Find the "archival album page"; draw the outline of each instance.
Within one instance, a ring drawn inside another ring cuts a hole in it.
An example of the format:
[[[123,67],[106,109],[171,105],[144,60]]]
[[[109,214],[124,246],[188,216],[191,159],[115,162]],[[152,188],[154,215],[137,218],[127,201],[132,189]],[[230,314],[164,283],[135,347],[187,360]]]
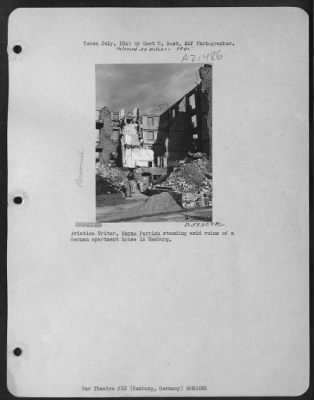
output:
[[[9,18],[8,205],[8,327],[7,386],[12,395],[30,397],[146,397],[265,396],[295,396],[306,392],[309,380],[309,332],[308,187],[309,175],[308,16],[301,8],[264,8],[16,8]]]

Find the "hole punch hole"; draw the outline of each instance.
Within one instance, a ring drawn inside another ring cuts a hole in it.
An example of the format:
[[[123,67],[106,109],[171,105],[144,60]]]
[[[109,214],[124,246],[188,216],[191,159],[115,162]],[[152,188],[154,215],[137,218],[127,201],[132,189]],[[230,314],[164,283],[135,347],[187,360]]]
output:
[[[16,205],[22,204],[23,201],[23,197],[19,196],[15,196],[13,199],[14,204],[18,204]]]
[[[13,52],[16,54],[20,54],[22,51],[22,46],[20,45],[14,45],[13,48]]]
[[[18,347],[13,350],[13,354],[18,357],[21,356],[22,352],[22,349]]]

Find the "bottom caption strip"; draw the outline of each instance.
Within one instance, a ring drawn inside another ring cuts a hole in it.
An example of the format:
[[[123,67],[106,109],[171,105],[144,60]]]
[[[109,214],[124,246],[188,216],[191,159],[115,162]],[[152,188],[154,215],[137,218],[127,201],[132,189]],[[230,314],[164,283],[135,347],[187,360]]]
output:
[[[103,385],[105,386],[99,385],[87,385],[81,387],[81,391],[92,392],[122,392],[126,391],[133,392],[180,392],[187,391],[191,392],[196,391],[206,391],[208,390],[206,385],[188,385],[182,386],[184,385],[165,386],[161,385],[157,386],[149,386],[129,385],[113,386]]]

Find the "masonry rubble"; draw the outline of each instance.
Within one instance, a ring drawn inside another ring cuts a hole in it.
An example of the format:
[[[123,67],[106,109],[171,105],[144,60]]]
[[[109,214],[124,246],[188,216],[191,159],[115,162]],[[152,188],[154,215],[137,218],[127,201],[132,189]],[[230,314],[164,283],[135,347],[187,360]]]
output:
[[[205,154],[197,154],[186,158],[178,163],[177,167],[175,167],[166,180],[155,186],[161,189],[166,189],[180,195],[181,204],[185,208],[200,206],[199,207],[209,206],[212,192],[212,176],[210,163]]]
[[[97,184],[97,176],[98,178],[98,182],[103,182],[106,187],[103,186],[102,194],[106,194],[115,193],[119,192],[124,193],[125,184],[127,179],[126,172],[117,167],[113,166],[110,162],[106,164],[96,164],[96,186]]]

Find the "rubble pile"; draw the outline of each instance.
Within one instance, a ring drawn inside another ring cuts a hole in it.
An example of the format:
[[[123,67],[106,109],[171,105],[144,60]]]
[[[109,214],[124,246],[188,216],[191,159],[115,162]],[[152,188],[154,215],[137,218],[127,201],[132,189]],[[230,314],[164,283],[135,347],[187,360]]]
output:
[[[188,157],[178,163],[178,164],[167,178],[167,179],[157,186],[161,188],[168,189],[177,202],[184,208],[207,207],[211,205],[212,185],[212,180],[211,165],[205,154],[198,154],[193,157]]]
[[[125,173],[119,168],[111,166],[109,162],[108,164],[101,164],[103,165],[97,164],[96,167],[96,194],[107,194],[118,193],[118,192],[122,193],[124,192],[126,177]]]
[[[202,194],[210,195],[212,188],[212,176],[211,172],[210,163],[206,157],[202,155],[202,157],[194,160],[190,158],[186,158],[185,160],[179,162],[178,166],[174,168],[174,169],[168,177],[161,185],[165,187],[170,187],[174,192],[182,194],[185,193],[191,193]]]

